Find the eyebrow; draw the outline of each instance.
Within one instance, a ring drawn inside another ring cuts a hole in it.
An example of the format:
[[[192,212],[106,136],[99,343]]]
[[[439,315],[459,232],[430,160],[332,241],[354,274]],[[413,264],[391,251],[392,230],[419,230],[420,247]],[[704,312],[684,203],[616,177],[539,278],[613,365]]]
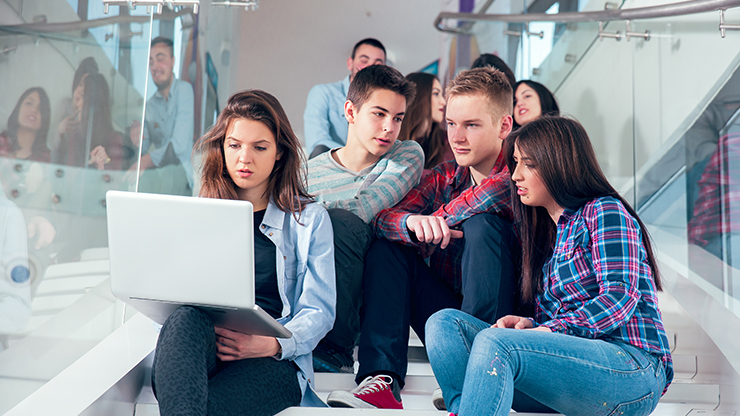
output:
[[[483,120],[481,119],[469,119],[467,120],[462,120],[460,124],[465,123],[482,123]],[[454,120],[447,118],[448,121],[453,121],[454,123]]]
[[[391,113],[390,111],[380,106],[376,105],[377,106],[373,106],[372,109],[376,109],[382,111],[386,113]],[[395,114],[396,116],[401,115],[405,115],[405,110],[404,112],[400,112]]]
[[[263,140],[260,140],[248,143],[249,144],[271,144],[271,141],[266,139],[261,139]],[[224,141],[228,140],[235,141],[235,142],[244,143],[244,141],[240,139],[236,138],[232,136],[226,136]]]

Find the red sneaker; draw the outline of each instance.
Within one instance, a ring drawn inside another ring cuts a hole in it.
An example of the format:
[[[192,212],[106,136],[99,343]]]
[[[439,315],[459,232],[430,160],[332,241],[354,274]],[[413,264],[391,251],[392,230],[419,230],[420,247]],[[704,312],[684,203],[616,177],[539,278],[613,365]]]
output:
[[[330,406],[335,407],[364,408],[395,409],[403,409],[402,402],[396,399],[392,392],[391,385],[393,382],[393,378],[386,375],[378,375],[374,377],[367,377],[358,387],[351,391],[334,391],[328,397],[327,401]]]

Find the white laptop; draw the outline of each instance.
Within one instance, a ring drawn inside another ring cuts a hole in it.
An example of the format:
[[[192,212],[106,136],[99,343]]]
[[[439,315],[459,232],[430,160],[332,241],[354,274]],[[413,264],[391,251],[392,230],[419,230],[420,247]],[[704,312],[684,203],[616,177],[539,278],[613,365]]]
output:
[[[158,323],[163,324],[168,316],[182,305],[196,306],[206,312],[216,325],[248,334],[290,338],[292,333],[255,304],[253,207],[250,202],[115,191],[108,191],[106,195],[107,217],[110,258],[111,289],[115,296]]]

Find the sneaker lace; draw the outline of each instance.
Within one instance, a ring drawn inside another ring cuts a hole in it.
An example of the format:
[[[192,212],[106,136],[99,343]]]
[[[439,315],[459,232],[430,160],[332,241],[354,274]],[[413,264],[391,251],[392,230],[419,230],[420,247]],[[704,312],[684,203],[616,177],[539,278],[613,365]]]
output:
[[[383,390],[389,389],[393,381],[392,377],[385,375],[379,375],[374,377],[368,377],[358,386],[354,392],[354,394],[359,395],[367,394],[376,393]]]

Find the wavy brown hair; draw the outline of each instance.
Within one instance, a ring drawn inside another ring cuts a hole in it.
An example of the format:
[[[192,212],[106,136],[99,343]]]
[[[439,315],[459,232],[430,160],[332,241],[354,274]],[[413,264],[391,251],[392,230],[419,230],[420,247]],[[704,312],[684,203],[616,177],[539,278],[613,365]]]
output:
[[[597,198],[609,196],[620,201],[626,210],[638,222],[656,290],[662,290],[661,279],[648,230],[632,207],[609,183],[598,164],[591,142],[583,126],[576,120],[558,116],[544,116],[531,121],[512,133],[506,140],[506,154],[509,172],[514,172],[516,165],[513,159],[515,145],[522,154],[531,159],[538,175],[557,204],[561,207],[574,210]],[[514,197],[512,202],[521,234],[523,254],[522,263],[522,298],[527,302],[532,301],[536,293],[542,290],[543,266],[551,256],[556,239],[556,225],[545,208],[524,205],[519,198]],[[516,195],[516,186],[512,180],[512,193]]]
[[[269,179],[266,192],[270,199],[281,211],[293,213],[297,220],[305,207],[312,199],[305,187],[305,158],[300,143],[291,126],[284,110],[277,99],[265,91],[253,89],[241,91],[232,95],[212,128],[198,141],[196,148],[202,155],[202,183],[200,193],[201,197],[225,199],[238,199],[236,187],[227,170],[224,153],[224,145],[226,133],[232,122],[237,119],[244,119],[258,121],[264,124],[274,135],[280,159],[276,161]]]

